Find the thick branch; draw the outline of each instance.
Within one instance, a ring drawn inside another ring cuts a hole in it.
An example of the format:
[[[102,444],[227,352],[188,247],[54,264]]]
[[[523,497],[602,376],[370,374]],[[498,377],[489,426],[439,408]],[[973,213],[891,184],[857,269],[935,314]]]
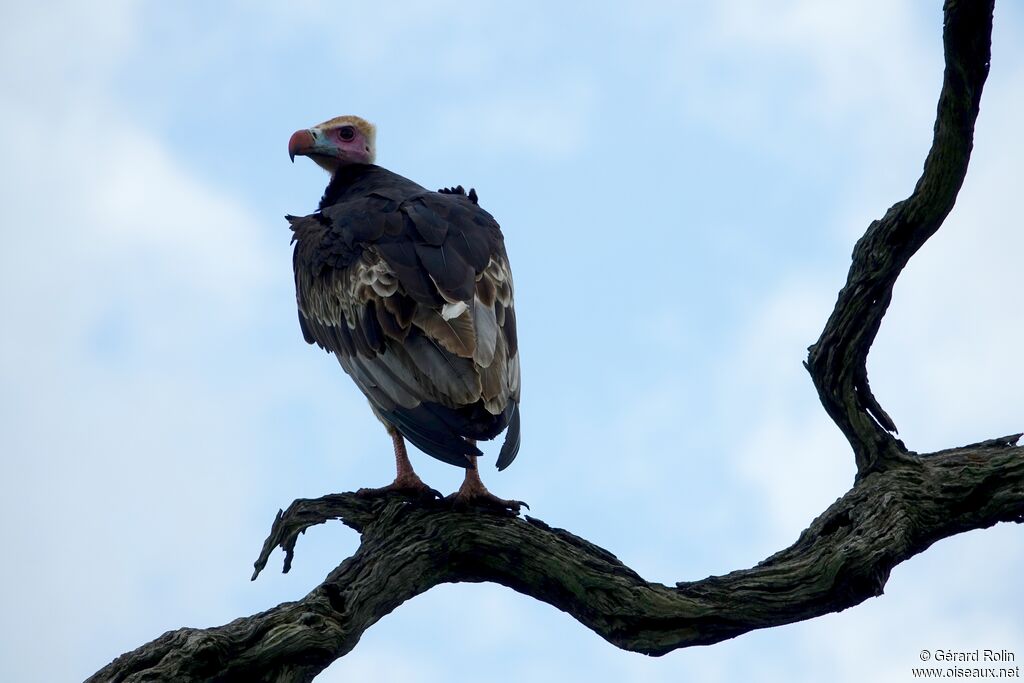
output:
[[[921,177],[910,197],[892,206],[881,220],[874,221],[855,247],[847,281],[819,340],[810,347],[806,364],[826,410],[853,446],[860,475],[891,460],[898,459],[906,448],[890,434],[897,427],[875,399],[868,385],[866,358],[890,302],[897,277],[917,250],[936,232],[952,208],[967,171],[981,94],[989,70],[991,29],[994,0],[947,0],[945,4],[944,45],[946,67],[937,110],[933,141]]]
[[[362,545],[305,598],[216,628],[175,630],[116,660],[90,681],[309,681],[333,661],[351,650],[368,627],[409,599],[441,583],[493,581],[557,607],[620,648],[658,656],[686,646],[715,643],[749,631],[804,620],[849,607],[880,594],[892,568],[945,537],[1005,521],[1024,522],[1024,448],[1013,446],[1019,435],[921,457],[911,456],[900,464],[865,477],[810,525],[793,545],[751,568],[672,587],[647,582],[604,549],[538,520],[448,510],[440,504],[409,503],[397,498],[368,500],[349,493],[298,501],[276,519],[270,538],[290,549],[300,531],[332,518],[362,530]],[[256,566],[262,567],[273,546],[269,543]]]

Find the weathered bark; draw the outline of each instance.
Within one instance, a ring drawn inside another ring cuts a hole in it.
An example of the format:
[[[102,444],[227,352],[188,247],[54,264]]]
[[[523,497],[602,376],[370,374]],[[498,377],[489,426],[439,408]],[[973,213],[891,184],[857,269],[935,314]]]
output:
[[[870,392],[865,361],[891,299],[896,279],[917,250],[936,232],[952,208],[967,171],[981,94],[989,70],[993,1],[947,0],[945,4],[944,40],[945,70],[931,146],[922,175],[910,197],[892,206],[880,220],[873,221],[855,247],[846,285],[840,291],[837,304],[818,341],[809,348],[807,366],[825,408],[854,448],[859,475],[898,459],[907,449],[889,433],[896,433],[896,425]]]
[[[786,624],[845,609],[881,592],[892,568],[943,538],[1003,521],[1024,522],[1024,448],[1016,445],[1020,434],[926,455],[916,455],[891,435],[896,426],[870,392],[865,363],[900,271],[950,212],[966,172],[981,92],[988,70],[993,0],[946,0],[944,36],[946,67],[931,150],[914,193],[872,224],[856,246],[848,279],[819,341],[811,347],[807,364],[825,409],[851,442],[859,470],[854,487],[810,524],[794,544],[749,569],[671,586],[647,582],[608,552],[564,530],[554,529],[538,520],[476,511],[455,511],[438,502],[339,494],[295,502],[277,518],[256,565],[257,575],[277,545],[286,550],[285,572],[291,564],[296,537],[313,525],[337,518],[361,533],[361,547],[303,599],[214,628],[176,630],[118,658],[89,681],[310,681],[333,661],[350,651],[368,627],[409,599],[441,583],[493,581],[562,609],[617,647],[657,656],[685,646],[714,643],[752,630]]]

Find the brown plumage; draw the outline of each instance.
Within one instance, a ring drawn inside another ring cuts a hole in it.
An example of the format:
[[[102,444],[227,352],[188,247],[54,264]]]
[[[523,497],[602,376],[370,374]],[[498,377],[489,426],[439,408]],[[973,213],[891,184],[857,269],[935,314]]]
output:
[[[489,440],[507,431],[496,465],[507,468],[519,451],[520,372],[511,271],[499,225],[479,204],[475,191],[465,192],[461,186],[434,192],[372,163],[375,130],[358,117],[341,117],[293,135],[289,152],[309,156],[333,174],[316,213],[303,217],[289,217],[295,241],[293,261],[300,324],[305,339],[333,353],[367,398],[376,414],[396,437],[396,432],[425,452],[445,462],[475,470],[476,440]],[[400,480],[403,474],[404,447],[396,440]]]

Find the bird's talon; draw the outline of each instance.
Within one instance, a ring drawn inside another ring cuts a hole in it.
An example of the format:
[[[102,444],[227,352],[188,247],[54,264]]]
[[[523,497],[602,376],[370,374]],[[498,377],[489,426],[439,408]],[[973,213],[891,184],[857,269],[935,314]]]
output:
[[[522,507],[529,509],[529,505],[522,501],[509,499],[502,499],[486,491],[482,493],[472,493],[468,494],[460,491],[446,497],[442,500],[449,504],[453,509],[462,511],[472,508],[481,508],[498,512],[508,513],[514,516],[519,514]]]
[[[396,495],[425,500],[433,500],[442,499],[443,495],[435,489],[426,485],[422,481],[410,482],[396,481],[386,486],[377,488],[360,488],[355,493],[358,497],[370,498],[391,495]]]

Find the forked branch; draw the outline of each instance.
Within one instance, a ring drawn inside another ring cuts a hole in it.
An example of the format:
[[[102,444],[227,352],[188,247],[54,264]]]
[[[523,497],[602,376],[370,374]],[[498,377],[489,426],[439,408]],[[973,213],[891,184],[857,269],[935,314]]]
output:
[[[367,499],[350,493],[297,501],[275,521],[267,546],[257,562],[258,572],[277,543],[291,552],[297,536],[311,526],[335,518],[362,532],[361,547],[303,599],[212,629],[183,629],[171,632],[113,662],[90,681],[307,681],[355,647],[364,631],[404,602],[442,583],[492,581],[557,607],[620,648],[657,656],[687,646],[715,643],[757,629],[786,624],[845,609],[880,594],[892,568],[943,538],[1003,521],[1024,522],[1024,448],[1014,445],[1020,434],[926,456],[911,456],[895,466],[866,476],[811,524],[792,546],[747,569],[671,587],[646,581],[608,552],[564,530],[552,528],[538,520],[450,510],[442,506],[389,498]]]
[[[361,533],[361,546],[305,598],[214,628],[176,630],[122,656],[92,677],[90,681],[308,681],[355,646],[364,631],[405,601],[441,583],[491,581],[562,609],[617,647],[654,655],[839,611],[880,594],[892,568],[943,538],[1003,521],[1024,522],[1024,448],[1016,445],[1020,434],[922,456],[913,453],[891,435],[896,427],[870,392],[865,362],[901,270],[950,212],[966,172],[981,92],[988,70],[993,1],[946,0],[944,34],[946,67],[931,150],[914,193],[872,224],[856,246],[848,280],[818,342],[811,347],[807,365],[824,406],[851,443],[859,472],[854,487],[810,524],[794,544],[749,569],[670,586],[645,581],[608,552],[580,538],[535,519],[451,510],[440,503],[340,494],[296,502],[278,516],[256,564],[257,575],[278,545],[286,551],[285,572],[290,565],[297,536],[313,525],[337,518]]]

